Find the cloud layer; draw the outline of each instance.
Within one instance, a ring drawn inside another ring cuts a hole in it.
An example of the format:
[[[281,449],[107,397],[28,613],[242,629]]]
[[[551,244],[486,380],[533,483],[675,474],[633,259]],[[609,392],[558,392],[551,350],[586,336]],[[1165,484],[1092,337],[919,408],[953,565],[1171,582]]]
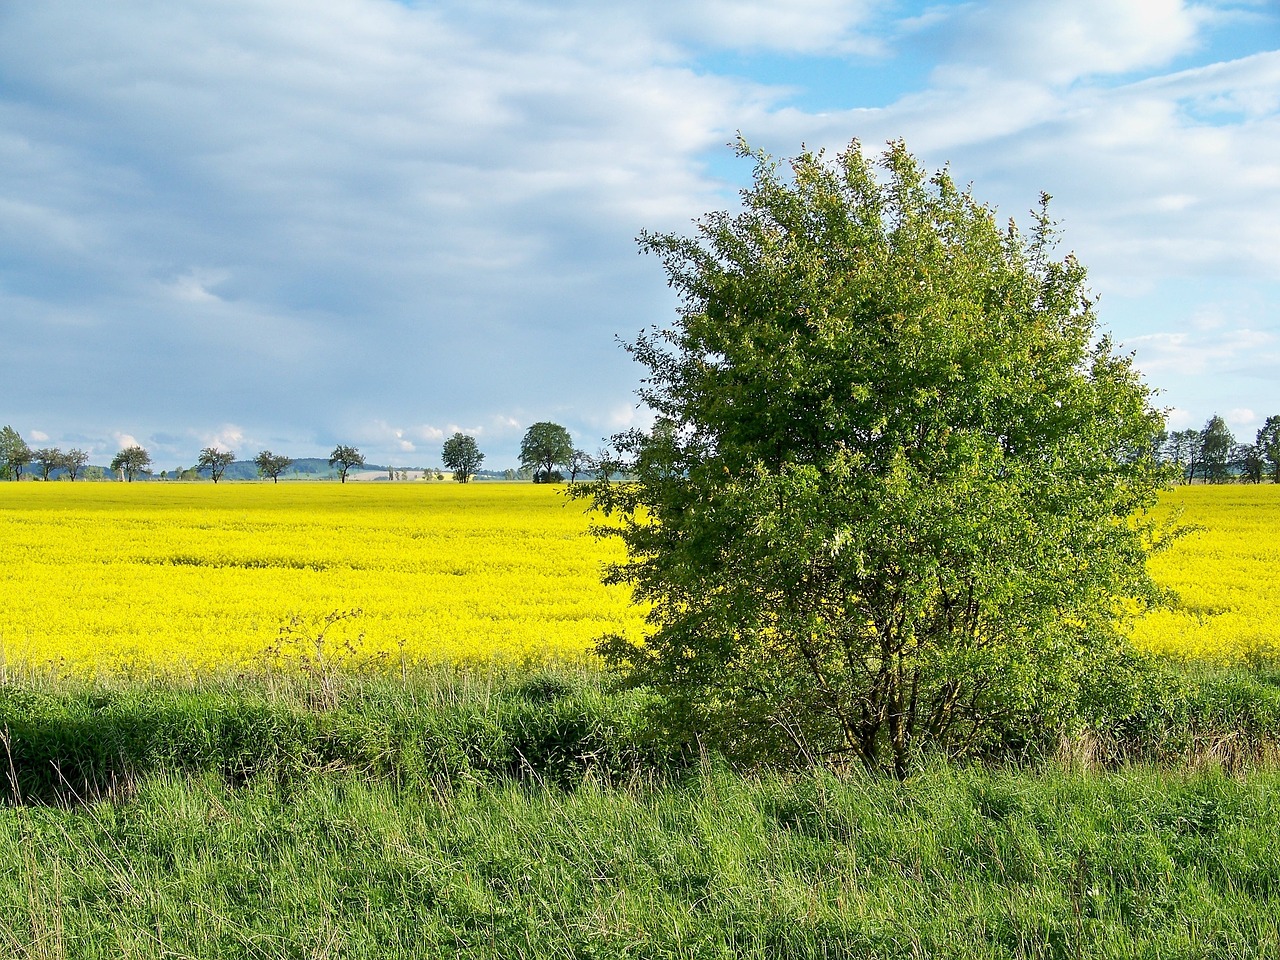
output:
[[[1005,214],[1021,215],[1046,189],[1103,297],[1103,321],[1134,347],[1152,380],[1164,376],[1172,404],[1202,419],[1218,408],[1280,411],[1275,379],[1231,376],[1235,361],[1274,349],[1280,240],[1280,56],[1275,15],[1262,5],[1171,0],[994,2],[919,7],[861,0],[568,3],[397,3],[390,0],[195,0],[191,2],[50,0],[0,6],[0,378],[13,387],[0,418],[109,457],[116,435],[136,436],[160,462],[188,463],[211,438],[232,438],[245,456],[264,446],[303,456],[355,442],[373,459],[430,464],[454,428],[478,433],[491,465],[511,463],[524,425],[559,419],[587,446],[637,415],[630,398],[637,375],[614,340],[670,316],[673,305],[657,265],[636,256],[632,238],[643,228],[682,229],[699,213],[728,204],[750,171],[730,163],[724,145],[739,131],[774,153],[903,137],[933,167],[945,163]],[[819,84],[836,110],[805,109],[805,89],[773,79],[779,63]],[[824,73],[833,62],[850,72],[877,71],[878,105]],[[1193,317],[1244,301],[1250,312],[1191,336]]]

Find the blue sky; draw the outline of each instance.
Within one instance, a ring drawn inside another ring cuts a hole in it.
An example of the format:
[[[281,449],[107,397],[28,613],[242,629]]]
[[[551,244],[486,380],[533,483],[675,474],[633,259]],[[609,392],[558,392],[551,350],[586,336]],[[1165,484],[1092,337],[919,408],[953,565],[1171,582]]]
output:
[[[39,0],[0,0],[0,416],[34,445],[82,446],[100,463],[131,441],[148,447],[159,470],[190,464],[204,445],[311,457],[353,443],[376,463],[438,465],[441,441],[456,429],[475,434],[492,467],[513,466],[523,430],[538,419],[563,422],[584,449],[644,417],[632,397],[639,373],[616,341],[673,316],[675,306],[657,261],[637,255],[634,238],[642,229],[686,229],[700,213],[731,205],[751,170],[726,147],[736,134],[781,157],[805,145],[839,150],[855,137],[871,150],[898,136],[930,167],[945,165],[1002,215],[1024,220],[1042,190],[1052,193],[1065,244],[1088,266],[1102,326],[1129,348],[1179,429],[1222,413],[1242,441],[1280,404],[1280,10],[1259,0],[1001,0],[933,4],[859,0],[543,0]]]

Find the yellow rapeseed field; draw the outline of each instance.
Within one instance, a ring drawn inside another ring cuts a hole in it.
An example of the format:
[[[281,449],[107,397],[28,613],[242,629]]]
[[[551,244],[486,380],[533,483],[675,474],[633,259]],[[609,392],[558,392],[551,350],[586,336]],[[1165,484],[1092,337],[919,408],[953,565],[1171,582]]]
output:
[[[1143,649],[1178,657],[1231,663],[1280,658],[1280,485],[1260,485],[1181,486],[1163,495],[1160,507],[1162,511],[1182,510],[1182,522],[1198,528],[1149,560],[1153,577],[1179,594],[1174,608],[1150,613],[1135,627],[1134,642]]]
[[[581,657],[603,632],[641,633],[643,621],[624,590],[600,585],[601,565],[618,556],[619,545],[590,538],[581,504],[567,502],[555,489],[529,484],[376,483],[26,483],[0,483],[0,669],[26,664],[74,673],[175,674],[280,665],[316,657],[347,664]],[[1136,626],[1135,643],[1159,654],[1232,662],[1280,655],[1280,486],[1181,487],[1165,495],[1161,510],[1183,510],[1183,520],[1200,528],[1151,561],[1156,578],[1180,594],[1174,610],[1153,612]],[[326,617],[341,615],[315,648]]]
[[[624,590],[600,585],[601,565],[619,548],[589,537],[583,509],[551,488],[532,484],[376,483],[9,483],[0,483],[0,653],[7,665],[28,664],[81,673],[198,673],[211,669],[248,668],[316,655],[349,663],[578,657],[604,632],[637,632],[643,623]],[[327,616],[359,610],[331,625],[319,652],[314,643]]]

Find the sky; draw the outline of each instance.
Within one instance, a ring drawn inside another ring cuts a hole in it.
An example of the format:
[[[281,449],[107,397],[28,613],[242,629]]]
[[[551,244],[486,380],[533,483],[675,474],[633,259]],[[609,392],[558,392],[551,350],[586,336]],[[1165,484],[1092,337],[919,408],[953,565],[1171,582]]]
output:
[[[641,230],[688,232],[704,212],[733,208],[752,171],[729,147],[737,135],[780,158],[857,141],[873,154],[898,137],[932,170],[944,166],[1002,217],[1028,224],[1041,191],[1051,194],[1064,245],[1087,266],[1101,327],[1131,352],[1175,430],[1222,415],[1242,442],[1280,408],[1280,6],[1272,0],[998,0],[929,3],[883,0],[250,0],[0,0],[0,417],[34,446],[82,447],[99,464],[133,442],[148,448],[157,470],[192,465],[202,447],[323,457],[338,443],[357,446],[372,464],[439,465],[441,442],[456,430],[475,436],[490,469],[516,465],[522,434],[536,420],[562,423],[589,453],[615,432],[646,420],[633,395],[642,373],[619,344],[674,318],[677,304],[657,260],[637,253]]]

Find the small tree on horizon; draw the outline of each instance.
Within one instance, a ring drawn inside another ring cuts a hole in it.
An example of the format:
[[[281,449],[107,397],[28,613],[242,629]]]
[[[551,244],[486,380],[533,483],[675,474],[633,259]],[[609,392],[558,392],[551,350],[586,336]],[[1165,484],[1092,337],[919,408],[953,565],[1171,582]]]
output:
[[[10,478],[15,481],[20,480],[23,467],[30,463],[33,455],[25,441],[17,431],[8,424],[0,430],[0,465],[7,471]]]
[[[442,460],[445,466],[451,469],[455,480],[462,483],[467,483],[480,467],[486,456],[479,450],[475,437],[456,432],[442,445]]]
[[[195,465],[196,470],[208,470],[212,480],[216,485],[227,469],[234,461],[234,451],[221,451],[215,447],[207,447],[202,449]]]
[[[1270,467],[1273,484],[1280,484],[1280,415],[1273,415],[1268,417],[1256,435],[1256,444],[1262,457]]]
[[[261,476],[270,477],[277,484],[279,477],[295,462],[290,458],[285,456],[273,454],[270,450],[263,450],[255,457],[254,462],[258,469]]]
[[[1205,479],[1211,483],[1225,483],[1231,479],[1230,468],[1231,456],[1235,441],[1234,436],[1222,417],[1215,414],[1207,422],[1200,434],[1200,450]]]
[[[554,469],[557,465],[568,466],[574,452],[572,440],[566,428],[558,424],[550,422],[538,422],[529,427],[522,440],[520,452],[520,463],[522,467],[531,471],[534,483],[553,482],[557,473]]]
[[[33,461],[39,465],[42,480],[48,481],[51,473],[64,465],[64,456],[61,450],[57,448],[41,448],[33,451]]]
[[[86,452],[78,448],[71,448],[63,456],[61,465],[67,470],[70,479],[73,483],[88,463],[89,457]]]
[[[354,467],[364,467],[365,459],[358,449],[351,446],[337,445],[331,454],[328,462],[331,467],[338,467],[340,482],[345,483],[348,472]]]
[[[125,481],[132,482],[138,474],[145,471],[152,463],[149,453],[139,445],[131,445],[118,452],[111,462],[111,469],[122,474]]]

